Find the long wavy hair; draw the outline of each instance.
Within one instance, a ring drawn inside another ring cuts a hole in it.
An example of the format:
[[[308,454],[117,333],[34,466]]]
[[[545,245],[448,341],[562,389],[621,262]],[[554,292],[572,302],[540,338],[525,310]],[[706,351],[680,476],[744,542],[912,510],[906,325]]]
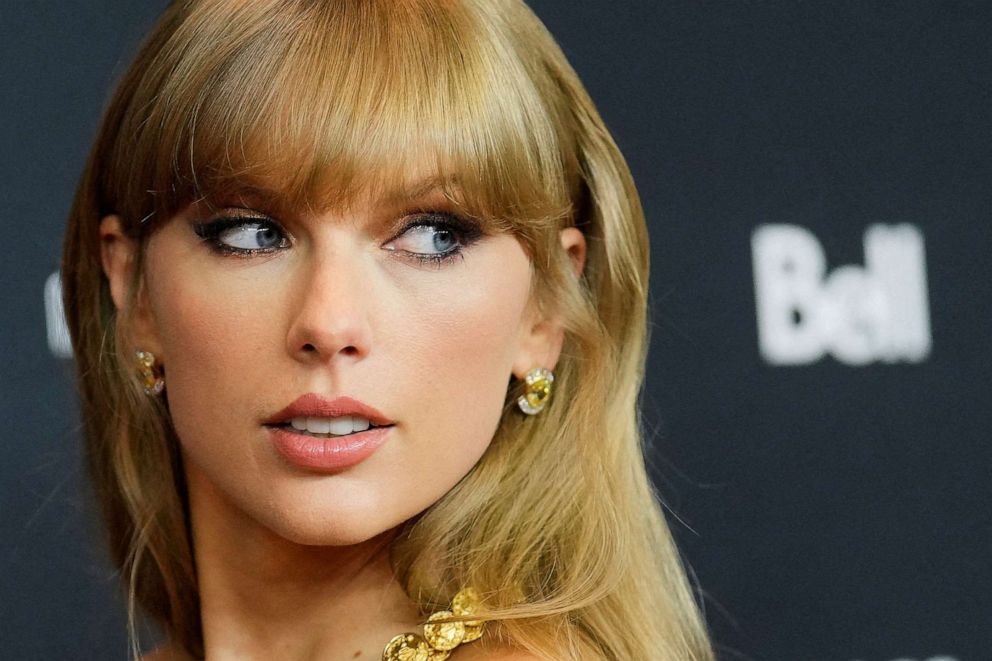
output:
[[[171,641],[197,658],[204,652],[182,464],[166,398],[145,397],[135,373],[128,338],[130,304],[116,311],[101,266],[98,227],[102,217],[115,213],[139,247],[130,301],[143,286],[142,246],[160,224],[194,201],[246,186],[276,191],[282,204],[324,209],[353,202],[371,189],[387,189],[408,178],[411,161],[431,163],[432,175],[462,212],[517,237],[533,262],[532,296],[541,308],[558,314],[566,329],[552,400],[539,416],[522,416],[513,406],[521,384],[511,379],[499,429],[480,462],[444,497],[402,527],[390,550],[396,575],[425,613],[447,603],[460,586],[473,585],[483,594],[498,639],[548,659],[710,661],[713,655],[699,609],[645,468],[638,403],[648,342],[647,303],[649,240],[639,199],[626,163],[572,68],[544,26],[520,0],[180,0],[167,8],[113,95],[79,186],[68,224],[62,268],[66,309],[78,368],[88,465],[109,534],[110,549],[127,585],[132,641],[139,607],[160,624]],[[588,240],[584,273],[577,279],[558,241],[558,229],[577,226]]]

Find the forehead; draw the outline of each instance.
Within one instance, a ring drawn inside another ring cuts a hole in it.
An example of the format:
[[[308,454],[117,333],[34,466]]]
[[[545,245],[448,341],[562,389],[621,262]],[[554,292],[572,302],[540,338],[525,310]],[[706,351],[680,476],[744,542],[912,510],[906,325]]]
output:
[[[533,36],[522,46],[511,24],[470,4],[427,0],[314,3],[258,2],[190,3],[145,76],[149,88],[132,105],[148,112],[135,118],[133,144],[122,146],[121,163],[138,156],[149,173],[152,213],[141,207],[133,217],[168,217],[191,202],[228,203],[233,198],[260,200],[272,207],[318,212],[370,204],[393,204],[439,194],[466,213],[522,234],[546,230],[570,215],[581,174],[567,131],[569,112],[555,91],[546,69],[524,61],[540,57]]]

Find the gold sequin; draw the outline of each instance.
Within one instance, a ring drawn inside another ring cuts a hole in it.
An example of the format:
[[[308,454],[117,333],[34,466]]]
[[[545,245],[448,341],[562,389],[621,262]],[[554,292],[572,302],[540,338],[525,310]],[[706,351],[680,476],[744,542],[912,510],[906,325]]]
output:
[[[451,611],[439,611],[431,615],[424,627],[424,636],[411,633],[395,635],[387,644],[383,652],[382,661],[445,661],[458,645],[476,640],[483,634],[484,621],[454,622],[437,622],[455,615],[458,616],[471,615],[477,612],[481,601],[477,592],[471,588],[465,588],[454,597]]]
[[[431,648],[423,638],[415,634],[400,634],[393,637],[386,646],[383,653],[382,661],[432,661]]]
[[[462,590],[455,596],[452,605],[452,610],[454,614],[460,616],[471,615],[477,612],[481,600],[477,592],[474,588],[469,587]],[[476,620],[464,621],[465,632],[462,642],[471,642],[481,637],[483,630],[482,621]]]
[[[463,642],[465,634],[465,624],[460,622],[433,623],[437,620],[450,617],[454,614],[449,611],[438,611],[430,616],[424,628],[426,638],[430,645],[436,649],[445,651],[453,649]]]

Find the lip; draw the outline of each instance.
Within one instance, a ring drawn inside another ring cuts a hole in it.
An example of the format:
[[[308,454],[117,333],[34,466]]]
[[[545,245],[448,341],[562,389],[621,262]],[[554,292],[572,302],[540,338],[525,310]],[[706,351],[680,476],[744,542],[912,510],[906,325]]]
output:
[[[395,422],[387,418],[379,411],[373,407],[358,400],[345,396],[340,396],[333,399],[326,399],[316,393],[307,393],[294,401],[265,422],[266,425],[277,425],[289,422],[292,418],[306,416],[321,417],[359,416],[365,418],[377,426],[391,425]]]
[[[370,456],[387,441],[392,427],[370,428],[366,431],[338,437],[322,438],[297,433],[291,428],[270,426],[268,429],[271,441],[280,455],[290,463],[300,468],[322,472],[331,472],[341,470],[359,464]]]
[[[362,462],[370,456],[388,440],[391,428],[395,423],[375,408],[361,401],[345,396],[328,399],[314,393],[307,393],[297,399],[264,423],[274,447],[285,460],[298,467],[319,472],[331,472],[341,470]],[[377,426],[365,431],[337,437],[319,437],[302,434],[286,425],[293,417],[323,417],[359,416],[367,419]]]

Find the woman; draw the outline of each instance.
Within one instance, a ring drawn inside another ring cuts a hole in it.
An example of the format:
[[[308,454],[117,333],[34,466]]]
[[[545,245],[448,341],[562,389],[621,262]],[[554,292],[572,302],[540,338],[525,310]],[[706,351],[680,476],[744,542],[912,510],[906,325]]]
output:
[[[160,623],[168,640],[149,659],[457,659],[712,659],[705,629],[643,466],[636,404],[646,349],[647,234],[630,173],[574,72],[537,18],[518,0],[185,1],[169,6],[114,95],[76,195],[64,253],[65,301],[78,363],[89,465],[129,596],[133,640],[138,606]]]

